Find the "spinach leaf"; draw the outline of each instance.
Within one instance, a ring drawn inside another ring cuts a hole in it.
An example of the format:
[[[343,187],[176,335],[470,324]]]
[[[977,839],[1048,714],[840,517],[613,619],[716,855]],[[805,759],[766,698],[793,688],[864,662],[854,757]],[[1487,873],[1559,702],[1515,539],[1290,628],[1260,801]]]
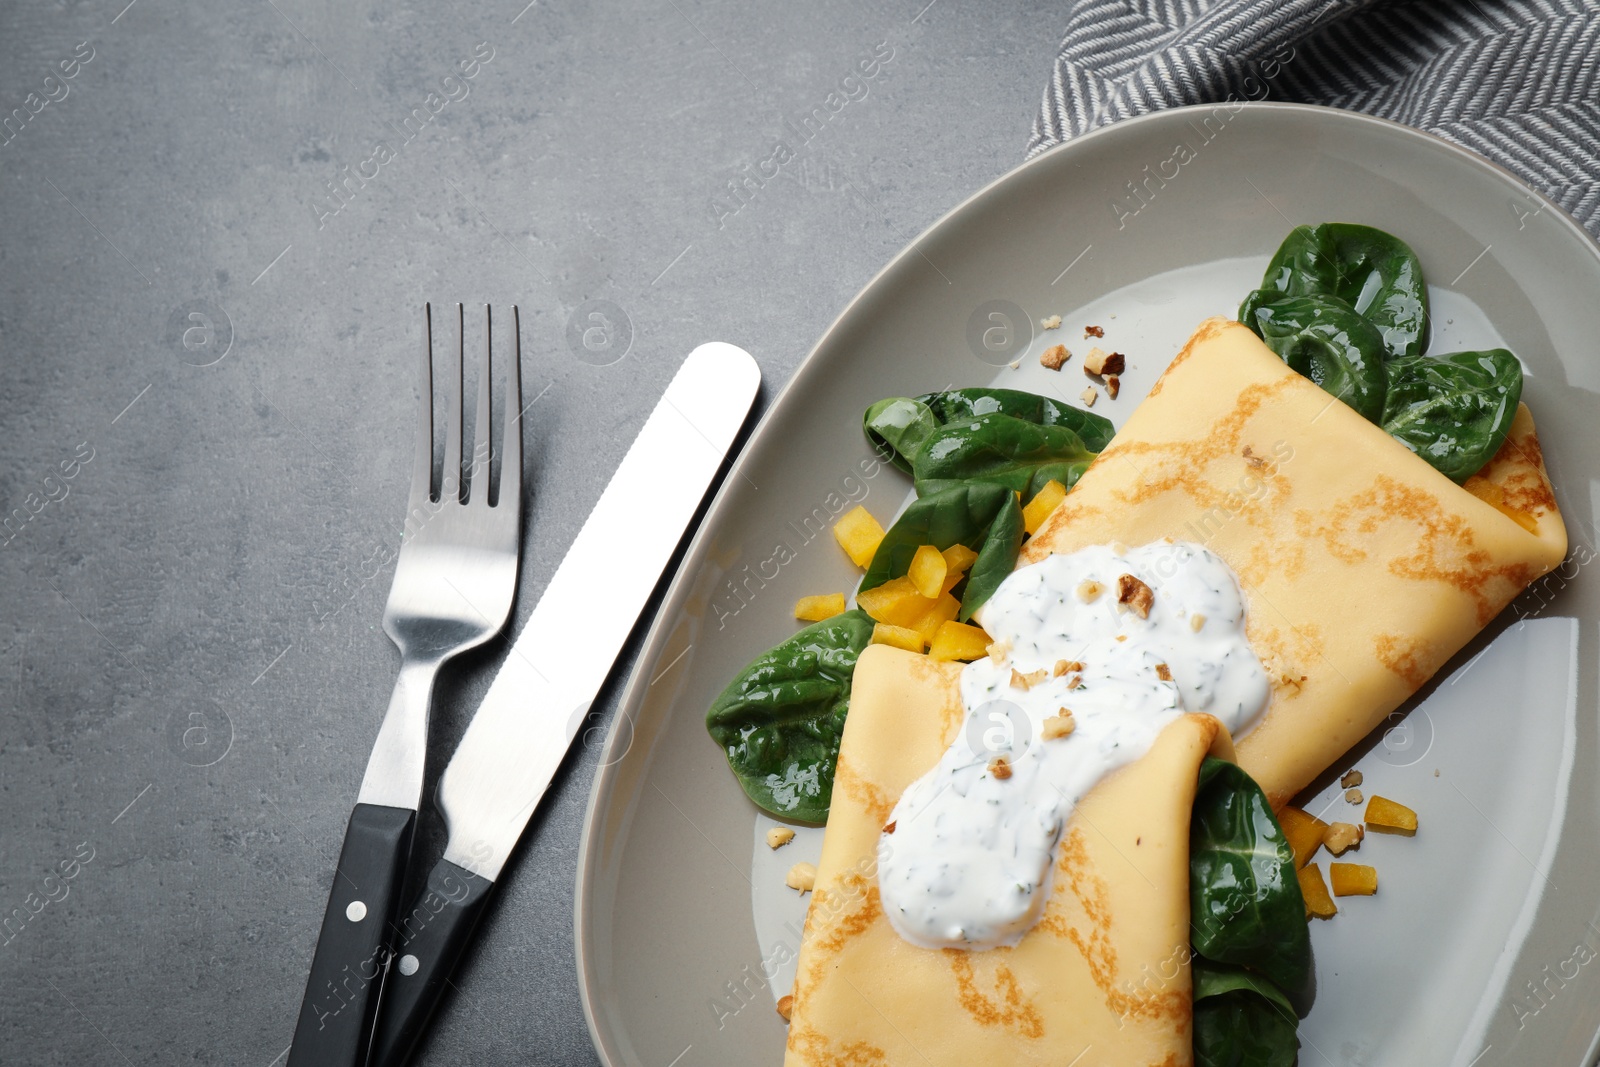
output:
[[[1254,328],[1255,310],[1280,295],[1300,296],[1313,295],[1333,296],[1343,301],[1381,330],[1386,348],[1392,356],[1415,356],[1422,351],[1428,330],[1428,305],[1426,287],[1420,263],[1411,248],[1397,237],[1372,227],[1346,223],[1326,223],[1316,226],[1300,226],[1291,231],[1268,266],[1261,288],[1249,295],[1240,310],[1240,321]]]
[[[1114,425],[1104,417],[1053,399],[1019,390],[975,387],[928,394],[917,398],[943,423],[962,421],[994,413],[1007,415],[1044,426],[1060,426],[1075,432],[1091,452],[1104,451],[1115,432]]]
[[[918,495],[931,495],[965,482],[986,482],[1005,486],[1029,499],[1052,478],[1070,489],[1095,457],[1075,432],[1063,426],[1035,424],[1009,415],[996,413],[944,425],[928,435],[912,463]]]
[[[1310,995],[1312,972],[1309,932],[1292,850],[1260,787],[1238,765],[1208,757],[1201,766],[1190,832],[1191,939],[1194,951],[1212,961],[1247,968],[1273,982],[1297,1003]]]
[[[1381,427],[1435,468],[1459,484],[1474,474],[1501,448],[1517,409],[1523,384],[1521,365],[1513,354],[1503,349],[1454,353],[1437,357],[1420,356],[1394,361],[1389,368],[1390,381],[1381,419]]]
[[[1018,390],[974,387],[927,394],[915,398],[897,397],[879,401],[867,409],[863,421],[864,432],[878,452],[901,470],[911,474],[916,457],[925,440],[942,425],[972,420],[985,415],[1002,414],[1041,426],[1060,427],[1076,434],[1090,452],[1102,452],[1114,434],[1114,427],[1106,418],[1043,396]]]
[[[728,685],[707,713],[707,729],[721,747],[746,794],[762,809],[780,816],[817,824],[826,821],[856,660],[871,638],[874,622],[863,611],[853,610],[809,626],[758,657]]]
[[[1224,967],[1196,957],[1191,969],[1194,982],[1193,1031],[1194,1060],[1196,1067],[1293,1067],[1297,1059],[1297,1016],[1284,994],[1268,981],[1237,968]]]
[[[868,408],[863,419],[864,432],[880,456],[887,458],[890,463],[906,473],[912,472],[911,458],[916,455],[924,439],[939,426],[940,420],[922,400],[901,397],[883,399]]]
[[[899,517],[884,536],[857,591],[868,590],[907,573],[918,546],[930,543],[942,551],[960,542],[979,554],[968,572],[959,617],[964,622],[987,600],[1014,568],[1024,531],[1021,510],[1014,492],[1002,485],[984,482],[958,484],[935,494],[920,496]]]
[[[1295,371],[1308,378],[1375,424],[1382,419],[1387,381],[1384,364],[1387,355],[1382,332],[1341,299],[1319,295],[1281,297],[1255,304],[1248,326]]]

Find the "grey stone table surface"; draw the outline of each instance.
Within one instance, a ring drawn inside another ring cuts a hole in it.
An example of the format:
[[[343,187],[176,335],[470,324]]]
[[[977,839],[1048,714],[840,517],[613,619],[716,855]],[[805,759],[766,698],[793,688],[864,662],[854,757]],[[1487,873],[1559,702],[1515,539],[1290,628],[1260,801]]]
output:
[[[299,0],[59,0],[0,9],[0,685],[0,1064],[281,1064],[286,1053],[341,834],[398,662],[379,624],[406,495],[423,301],[521,306],[532,498],[516,619],[524,617],[680,359],[702,340],[732,340],[760,360],[765,404],[849,298],[902,246],[957,201],[1018,162],[1056,44],[1055,14],[1043,3],[668,0],[406,4]],[[598,752],[580,745],[554,784],[419,1063],[593,1064],[576,982],[572,928],[576,847]],[[436,709],[433,773],[437,773],[505,648],[499,641],[450,670]],[[602,331],[569,344],[569,324],[599,307]],[[631,648],[593,714],[608,722]],[[419,847],[439,848],[436,812]]]

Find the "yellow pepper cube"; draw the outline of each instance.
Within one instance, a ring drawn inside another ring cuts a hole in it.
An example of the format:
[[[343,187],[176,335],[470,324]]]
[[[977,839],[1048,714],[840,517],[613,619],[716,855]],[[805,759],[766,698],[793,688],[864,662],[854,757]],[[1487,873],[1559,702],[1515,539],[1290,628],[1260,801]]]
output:
[[[1381,832],[1406,836],[1412,836],[1416,833],[1418,822],[1416,812],[1404,805],[1374,794],[1370,799],[1367,806],[1364,819],[1367,828]]]
[[[941,553],[945,561],[948,572],[963,574],[968,571],[978,556],[977,552],[963,544],[958,543],[946,549]]]
[[[922,635],[914,629],[881,623],[875,624],[871,640],[871,644],[884,644],[921,654],[924,646]]]
[[[912,584],[922,596],[935,599],[944,591],[942,586],[947,574],[947,564],[939,550],[934,545],[922,545],[916,550],[908,571],[908,576]]]
[[[795,619],[810,622],[819,622],[843,613],[846,609],[846,597],[842,594],[828,594],[824,595],[802,597],[795,605]]]
[[[931,643],[941,625],[955,619],[960,609],[960,601],[948,594],[944,594],[936,599],[929,601],[918,617],[908,626],[920,633],[925,641]]]
[[[891,580],[869,590],[863,590],[857,594],[857,605],[875,620],[897,626],[913,628],[924,613],[934,603],[932,599],[921,595],[912,584],[909,578],[903,576]]]
[[[1297,871],[1297,877],[1304,899],[1308,919],[1312,917],[1328,919],[1337,913],[1337,908],[1330,896],[1319,867],[1315,864],[1310,864]]]
[[[1058,481],[1049,480],[1023,509],[1024,528],[1027,534],[1032,535],[1041,527],[1048,516],[1064,499],[1067,491],[1065,486]]]
[[[1374,867],[1351,863],[1331,862],[1329,867],[1333,895],[1341,897],[1352,895],[1374,895],[1377,890],[1377,875]]]
[[[947,621],[940,624],[931,643],[930,654],[932,658],[947,661],[970,661],[984,657],[993,639],[980,627],[953,621]]]
[[[1278,819],[1290,844],[1294,850],[1296,867],[1303,868],[1322,844],[1327,825],[1324,821],[1298,808],[1290,806],[1283,809],[1277,813]]]
[[[869,566],[876,551],[884,536],[885,530],[863,506],[859,505],[839,518],[833,529],[833,534],[857,567],[865,568]]]

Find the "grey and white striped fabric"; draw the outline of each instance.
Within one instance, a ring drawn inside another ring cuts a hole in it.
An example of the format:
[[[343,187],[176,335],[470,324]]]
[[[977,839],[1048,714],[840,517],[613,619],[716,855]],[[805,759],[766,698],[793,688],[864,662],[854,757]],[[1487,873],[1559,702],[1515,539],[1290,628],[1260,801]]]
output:
[[[1098,126],[1168,106],[1245,99],[1266,99],[1334,105],[1406,123],[1461,144],[1506,167],[1558,203],[1594,234],[1600,237],[1600,0],[1134,0],[1071,0],[1063,42],[1028,146],[1031,155]]]

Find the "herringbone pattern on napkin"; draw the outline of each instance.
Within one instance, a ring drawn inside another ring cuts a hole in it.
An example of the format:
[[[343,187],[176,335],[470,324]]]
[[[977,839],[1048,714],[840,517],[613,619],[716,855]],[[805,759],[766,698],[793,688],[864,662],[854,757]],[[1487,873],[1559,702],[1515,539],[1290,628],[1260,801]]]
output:
[[[1169,106],[1248,99],[1319,103],[1355,110],[1415,126],[1470,148],[1513,172],[1565,208],[1592,233],[1600,237],[1600,0],[1113,0],[1075,0],[1069,6],[1066,32],[1029,144],[1030,155],[1111,121]]]

